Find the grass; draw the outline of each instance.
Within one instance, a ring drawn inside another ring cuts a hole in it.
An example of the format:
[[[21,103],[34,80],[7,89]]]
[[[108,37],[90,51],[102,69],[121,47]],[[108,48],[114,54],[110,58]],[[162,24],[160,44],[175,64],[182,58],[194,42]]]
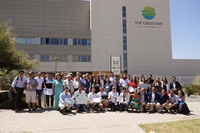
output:
[[[156,133],[199,133],[200,131],[200,119],[194,119],[192,120],[178,121],[174,122],[164,123],[146,124],[144,124],[138,125],[147,133],[148,133],[152,131],[154,131]]]

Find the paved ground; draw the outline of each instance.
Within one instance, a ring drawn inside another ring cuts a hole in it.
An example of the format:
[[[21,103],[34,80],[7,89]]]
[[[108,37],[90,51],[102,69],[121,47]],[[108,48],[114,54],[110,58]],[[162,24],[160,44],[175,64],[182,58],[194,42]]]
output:
[[[3,132],[37,132],[41,133],[45,132],[50,133],[54,132],[65,133],[80,133],[78,132],[86,133],[84,132],[91,133],[130,133],[128,132],[135,133],[140,133],[144,132],[136,125],[139,124],[165,122],[181,120],[189,119],[200,118],[200,102],[189,102],[188,105],[191,111],[191,115],[187,116],[178,114],[173,114],[167,113],[163,114],[155,113],[149,114],[151,113],[143,113],[127,112],[121,113],[117,112],[95,113],[70,114],[62,114],[57,111],[43,111],[45,112],[40,111],[33,113],[29,113],[26,111],[17,114],[13,111],[9,110],[0,110],[0,133]]]

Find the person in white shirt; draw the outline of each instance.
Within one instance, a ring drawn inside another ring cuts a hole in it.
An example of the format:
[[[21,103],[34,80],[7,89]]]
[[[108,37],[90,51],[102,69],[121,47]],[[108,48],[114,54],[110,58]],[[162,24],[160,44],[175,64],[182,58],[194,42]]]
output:
[[[102,87],[100,87],[100,92],[97,93],[97,97],[101,97],[101,101],[99,105],[100,110],[105,110],[107,107],[109,102],[108,102],[107,98],[108,96],[106,92],[102,90],[104,90],[104,88]]]
[[[38,85],[36,88],[36,96],[38,96],[38,103],[39,109],[42,109],[41,102],[42,95],[43,89],[42,91],[43,87],[42,89],[44,80],[41,76],[41,72],[38,72],[38,74],[36,78],[35,76],[36,81],[37,79]]]
[[[119,81],[120,89],[122,93],[122,89],[124,88],[128,89],[129,85],[129,81],[127,79],[127,75],[126,77],[125,73]]]
[[[109,94],[108,96],[109,104],[111,108],[111,111],[116,110],[117,104],[117,99],[119,95],[117,91],[116,93],[116,90],[114,86],[113,85],[112,90]]]
[[[130,94],[128,93],[127,92],[126,88],[123,88],[123,92],[119,95],[121,96],[119,96],[121,101],[119,101],[120,105],[119,110],[120,111],[128,110],[129,106],[130,98]]]
[[[109,81],[110,79],[111,86],[113,83],[113,81],[117,78],[115,77],[113,72],[111,72],[111,75]]]
[[[94,106],[98,104],[92,101],[96,98],[97,98],[97,94],[95,93],[95,89],[93,86],[92,90],[93,91],[89,93],[88,98],[88,103],[87,107],[88,107],[90,111],[91,107],[93,109]]]
[[[74,84],[74,92],[76,92],[77,91],[80,84],[80,77],[78,76],[77,75],[74,79],[73,86]]]
[[[15,111],[18,112],[20,111],[21,105],[20,106],[22,98],[22,97],[25,87],[27,83],[27,79],[25,75],[24,77],[24,71],[20,70],[22,71],[19,71],[19,76],[15,77],[15,78],[12,83],[12,85],[13,91],[15,95]]]
[[[73,98],[75,100],[74,104],[75,103],[78,109],[76,110],[79,111],[86,111],[86,105],[84,104],[77,104],[76,97],[81,94],[85,94],[84,95],[86,94],[85,91],[82,90],[82,86],[80,85],[79,84],[78,91],[75,92]]]
[[[173,111],[171,110],[177,111],[178,107],[178,97],[175,95],[173,90],[171,90],[169,96],[169,103],[167,107],[168,110]]]
[[[71,75],[67,75],[66,78],[67,79],[63,81],[63,84],[64,88],[68,87],[69,88],[69,92],[72,94],[74,94],[74,83],[71,79]]]
[[[60,111],[61,113],[69,111],[70,112],[71,112],[70,108],[71,110],[71,106],[66,104],[66,101],[64,100],[69,99],[70,101],[71,97],[71,94],[69,93],[69,89],[70,88],[66,87],[63,92],[63,93],[60,94],[59,101],[59,105]]]

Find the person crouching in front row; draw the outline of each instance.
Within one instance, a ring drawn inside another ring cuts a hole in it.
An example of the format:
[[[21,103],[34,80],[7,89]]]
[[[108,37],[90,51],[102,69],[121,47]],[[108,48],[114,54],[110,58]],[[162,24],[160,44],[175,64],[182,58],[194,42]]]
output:
[[[76,110],[79,111],[86,111],[86,105],[84,104],[77,104],[76,97],[77,97],[81,94],[85,94],[84,95],[86,94],[84,90],[82,90],[82,86],[80,85],[79,84],[78,91],[75,92],[73,98],[75,101],[75,103],[78,109]]]
[[[149,99],[147,100],[149,100],[146,106],[146,109],[149,109],[149,111],[157,111],[160,107],[159,99],[160,97],[158,93],[157,93],[155,88],[153,85],[152,90],[152,91],[148,93]]]
[[[145,92],[145,89],[143,88],[140,90],[142,91],[137,94],[140,96],[140,110],[142,113],[143,109],[146,113],[146,109],[147,111],[146,105],[148,101],[148,96]]]
[[[158,112],[160,112],[164,109],[167,113],[168,112],[167,108],[169,103],[169,97],[166,93],[164,89],[161,91],[160,98],[159,102],[161,106],[158,110]]]
[[[116,110],[117,110],[117,99],[119,95],[118,91],[117,93],[115,88],[113,85],[112,89],[111,93],[110,91],[108,97],[110,108],[111,106],[111,111]]]
[[[59,105],[60,111],[61,113],[69,111],[70,113],[71,111],[71,106],[66,104],[66,101],[64,100],[68,99],[71,100],[71,96],[69,92],[69,88],[67,87],[66,87],[63,92],[63,93],[60,94],[59,99]]]
[[[136,109],[137,112],[139,109],[140,101],[140,97],[137,92],[137,90],[134,90],[134,94],[131,94],[130,98],[131,97],[130,105],[133,111],[133,109]]]
[[[122,100],[121,102],[120,100],[120,104],[119,111],[124,111],[124,110],[128,111],[129,106],[130,96],[128,92],[127,94],[126,88],[123,88],[122,93],[121,92],[120,96]]]
[[[91,108],[93,110],[96,104],[96,103],[93,102],[93,98],[94,100],[97,96],[96,92],[95,94],[95,89],[93,86],[92,90],[93,91],[89,93],[88,98],[88,105],[87,106],[90,112]]]

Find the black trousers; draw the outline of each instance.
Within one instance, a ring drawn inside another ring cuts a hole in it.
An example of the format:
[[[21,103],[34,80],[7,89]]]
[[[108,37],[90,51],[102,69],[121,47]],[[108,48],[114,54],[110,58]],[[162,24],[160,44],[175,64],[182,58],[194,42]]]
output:
[[[49,108],[49,97],[51,97],[51,106],[53,106],[54,100],[54,95],[46,95],[46,103]]]
[[[177,111],[178,109],[178,105],[176,105],[170,108],[170,110],[172,110]]]
[[[18,93],[15,94],[15,107],[16,109],[20,109],[21,105],[22,98],[23,94],[24,88],[19,88],[17,87],[15,88]]]

